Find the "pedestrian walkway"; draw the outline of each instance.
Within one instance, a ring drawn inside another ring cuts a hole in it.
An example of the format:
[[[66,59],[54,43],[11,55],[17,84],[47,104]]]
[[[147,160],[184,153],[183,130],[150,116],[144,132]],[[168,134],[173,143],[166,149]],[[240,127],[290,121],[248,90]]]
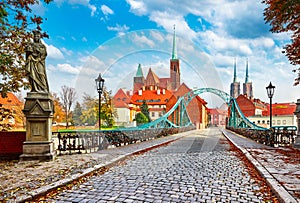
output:
[[[258,143],[247,138],[241,136],[229,131],[222,129],[223,133],[236,147],[240,149],[243,153],[262,175],[281,201],[289,203],[300,202],[300,150],[295,149],[286,147],[284,148],[275,148],[266,146]]]
[[[105,168],[131,155],[157,147],[181,138],[192,132],[186,132],[149,141],[101,151],[100,153],[82,154],[59,156],[54,161],[48,162],[40,162],[36,161],[24,162],[0,162],[0,202],[19,202],[30,201],[33,197],[47,192],[55,188],[58,188],[93,172],[93,171]],[[295,150],[288,148],[282,149],[267,147],[228,131],[222,130],[224,135],[238,148],[242,151],[253,164],[262,174],[278,196],[284,202],[300,202],[300,174],[299,153],[295,155]]]

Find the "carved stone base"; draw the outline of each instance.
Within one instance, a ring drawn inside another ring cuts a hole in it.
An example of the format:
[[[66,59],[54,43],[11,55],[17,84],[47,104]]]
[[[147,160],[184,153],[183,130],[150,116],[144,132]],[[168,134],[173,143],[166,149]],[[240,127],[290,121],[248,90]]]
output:
[[[46,161],[53,160],[56,154],[54,148],[54,144],[51,140],[51,142],[29,142],[27,141],[23,143],[23,153],[20,157],[21,162],[22,161],[35,160],[41,160]]]

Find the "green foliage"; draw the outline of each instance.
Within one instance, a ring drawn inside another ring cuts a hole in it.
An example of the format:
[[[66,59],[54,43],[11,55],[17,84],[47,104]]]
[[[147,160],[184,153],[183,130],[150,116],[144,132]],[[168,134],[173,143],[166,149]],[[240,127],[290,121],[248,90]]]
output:
[[[150,119],[148,104],[147,106],[146,100],[143,100],[143,102],[140,108],[141,108],[141,112],[145,115],[148,120],[147,122],[151,122],[151,117]]]
[[[81,120],[83,124],[87,123],[89,125],[95,125],[98,119],[98,107],[97,99],[91,97],[90,95],[84,94],[83,99],[82,110],[82,114],[80,117]]]
[[[0,131],[6,131],[10,130],[12,126],[9,122],[9,119],[14,117],[13,114],[12,110],[4,108],[0,103]]]
[[[113,127],[113,126],[115,123],[115,119],[117,116],[117,114],[114,108],[113,107],[112,100],[111,91],[107,91],[106,88],[104,88],[102,101],[101,106],[101,118],[104,122],[107,127]]]
[[[73,119],[74,125],[78,126],[83,124],[80,118],[82,115],[82,108],[79,102],[76,102],[76,103],[73,113]]]
[[[7,92],[16,92],[23,88],[28,89],[29,85],[27,80],[25,80],[25,73],[24,64],[25,66],[24,48],[29,41],[31,37],[31,31],[34,29],[42,30],[40,26],[43,20],[40,16],[35,15],[32,11],[31,7],[42,2],[38,0],[2,0],[0,3],[0,47],[1,45],[0,54],[0,73],[1,77],[0,90],[2,96],[6,98]],[[44,2],[48,4],[51,0],[44,0]],[[42,36],[47,37],[47,33],[43,33]]]
[[[135,120],[137,123],[137,125],[141,125],[142,124],[150,122],[149,121],[147,117],[146,118],[146,114],[145,116],[142,112],[138,113],[137,112],[135,119]]]

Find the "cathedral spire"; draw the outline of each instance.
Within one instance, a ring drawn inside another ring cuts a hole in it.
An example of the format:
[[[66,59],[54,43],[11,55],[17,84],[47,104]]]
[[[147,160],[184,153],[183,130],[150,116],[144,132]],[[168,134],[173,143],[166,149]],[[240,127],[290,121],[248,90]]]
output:
[[[143,72],[141,66],[141,64],[139,64],[138,67],[136,74],[136,77],[143,77]]]
[[[172,60],[177,59],[178,59],[177,56],[177,51],[176,42],[176,38],[175,25],[174,26],[174,30],[173,39],[173,43],[172,56]]]
[[[236,59],[235,57],[234,68],[234,74],[233,83],[237,82],[237,78],[236,69]]]
[[[248,69],[248,59],[247,57],[246,66],[246,70],[245,83],[248,83],[249,82]]]

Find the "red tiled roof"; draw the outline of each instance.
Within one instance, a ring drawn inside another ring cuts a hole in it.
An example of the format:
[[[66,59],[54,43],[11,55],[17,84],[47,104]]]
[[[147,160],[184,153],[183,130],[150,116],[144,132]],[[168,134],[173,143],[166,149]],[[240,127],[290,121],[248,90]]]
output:
[[[130,98],[122,88],[120,88],[114,96],[113,99],[113,103],[115,108],[128,108],[128,103],[130,102]]]
[[[22,105],[22,102],[12,93],[7,93],[7,97],[5,98],[4,98],[0,96],[0,105],[1,103],[4,107],[11,106],[17,106]]]
[[[275,103],[277,104],[272,104],[272,115],[279,115],[281,116],[286,115],[293,115],[296,109],[296,104],[294,103]],[[262,115],[265,116],[269,116],[270,114],[269,109],[270,111],[270,104],[267,104],[267,110],[262,112]]]
[[[139,95],[138,92],[132,95],[130,103],[138,105],[140,105],[144,102],[142,101],[145,100],[148,105],[157,105],[166,104],[172,96],[172,94],[169,90],[165,90],[165,94],[161,93],[164,91],[162,90],[160,90],[160,94],[156,94],[158,90],[139,90],[142,91],[142,95]]]

